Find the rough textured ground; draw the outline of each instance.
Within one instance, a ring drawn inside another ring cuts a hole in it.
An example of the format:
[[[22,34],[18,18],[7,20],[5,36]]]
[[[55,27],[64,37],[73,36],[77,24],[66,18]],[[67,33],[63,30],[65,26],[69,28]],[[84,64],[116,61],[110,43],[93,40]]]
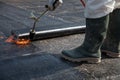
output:
[[[1,16],[0,25],[4,25],[6,26],[0,26],[0,36],[0,80],[119,80],[120,76],[120,71],[119,66],[120,68],[119,58],[108,58],[107,56],[103,55],[102,62],[99,64],[88,64],[84,62],[82,63],[72,63],[61,58],[61,51],[64,49],[70,49],[79,46],[83,42],[85,34],[80,34],[62,37],[43,40],[32,42],[28,45],[24,46],[16,45],[12,43],[8,43],[4,42],[7,37],[9,33],[9,28],[8,30],[7,26],[10,28],[14,28],[13,26],[9,25],[7,25],[7,23],[9,19],[4,16]],[[80,20],[78,17],[79,9],[81,10],[79,11],[83,11],[83,9],[80,4],[78,0],[66,0],[62,8],[66,10],[62,11],[60,10],[61,8],[57,9],[54,13],[49,13],[50,17],[51,15],[53,16],[61,18],[67,21],[76,22]],[[45,5],[45,0],[4,0],[5,3],[11,4],[17,7],[28,10],[34,10],[38,12],[43,10],[43,2]],[[16,28],[21,29],[20,25],[19,25],[15,24],[14,23],[15,27],[17,25],[19,27]],[[15,22],[12,21],[8,23],[12,24]],[[69,11],[70,13],[71,14],[67,15],[66,15]],[[22,24],[21,24],[22,27],[24,25]],[[76,12],[76,15],[72,15],[75,14]],[[65,7],[68,6],[70,7]],[[75,6],[77,7],[72,7]]]

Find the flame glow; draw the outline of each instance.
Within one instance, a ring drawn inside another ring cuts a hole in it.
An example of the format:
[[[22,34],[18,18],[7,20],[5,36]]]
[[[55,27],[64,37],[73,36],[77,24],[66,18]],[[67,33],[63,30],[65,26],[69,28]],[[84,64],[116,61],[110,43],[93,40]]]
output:
[[[30,43],[30,40],[26,39],[19,39],[14,42],[18,45],[26,45]]]
[[[10,43],[14,42],[14,36],[10,36],[10,38],[9,36],[7,40],[4,41]]]
[[[0,35],[0,39],[3,39],[5,37],[1,36]]]
[[[14,43],[18,45],[26,45],[30,43],[30,40],[28,39],[14,39],[14,36],[10,36],[10,38],[9,36],[7,40],[4,41],[10,43]]]

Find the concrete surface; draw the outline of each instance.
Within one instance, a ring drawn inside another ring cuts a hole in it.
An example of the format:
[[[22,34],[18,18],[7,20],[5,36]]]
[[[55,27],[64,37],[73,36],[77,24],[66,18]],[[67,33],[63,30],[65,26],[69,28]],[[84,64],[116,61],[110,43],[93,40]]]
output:
[[[62,37],[43,40],[32,42],[28,45],[20,46],[22,45],[16,45],[13,43],[6,43],[5,41],[7,38],[7,34],[9,34],[9,30],[7,27],[1,26],[0,31],[0,80],[119,80],[120,78],[120,71],[119,66],[120,68],[120,62],[119,64],[120,59],[118,58],[109,58],[108,56],[102,55],[102,62],[99,64],[88,64],[84,62],[80,63],[72,63],[61,58],[61,51],[64,49],[70,49],[79,46],[83,42],[85,34],[80,34]],[[17,7],[24,8],[28,10],[33,9],[39,10],[39,7],[36,9],[35,5],[39,5],[39,1],[45,3],[44,1],[40,0],[4,0],[5,3],[11,4]],[[64,2],[68,5],[80,6],[78,4],[78,2],[79,0],[67,0]],[[9,27],[11,26],[9,24],[8,26],[4,21],[5,20],[6,21],[9,19],[3,16],[0,16],[2,20],[0,20],[4,25]],[[60,14],[55,12],[53,15],[51,12],[51,16],[52,15],[60,16],[65,14],[63,13],[67,11],[64,11],[62,12],[59,7],[58,11],[59,9],[61,12]],[[73,16],[74,20],[72,21],[79,21],[75,19],[78,17],[71,15],[69,16]],[[68,19],[69,21],[68,17],[63,18],[66,20]],[[31,8],[25,7],[27,6],[31,6]],[[70,11],[74,8],[69,8],[70,10]],[[20,27],[16,27],[19,29],[20,29]],[[12,25],[11,28],[13,28],[13,26]],[[12,20],[11,23],[13,22]],[[13,24],[16,25],[18,24]]]

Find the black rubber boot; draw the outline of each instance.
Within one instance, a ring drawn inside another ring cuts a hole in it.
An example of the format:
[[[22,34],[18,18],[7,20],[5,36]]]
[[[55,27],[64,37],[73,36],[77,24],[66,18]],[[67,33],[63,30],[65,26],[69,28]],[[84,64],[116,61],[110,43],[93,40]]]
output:
[[[108,27],[107,36],[105,40],[101,49],[101,51],[107,54],[108,56],[113,57],[120,57],[120,9],[117,9],[113,11],[114,12],[110,14],[110,22]]]
[[[95,19],[88,19],[87,17],[86,22],[86,32],[85,39],[82,45],[74,49],[70,50],[66,50],[62,51],[62,57],[68,60],[75,62],[87,61],[89,63],[97,63],[101,62],[101,53],[100,49],[104,39],[105,39],[106,34],[109,20],[109,15],[99,18]]]

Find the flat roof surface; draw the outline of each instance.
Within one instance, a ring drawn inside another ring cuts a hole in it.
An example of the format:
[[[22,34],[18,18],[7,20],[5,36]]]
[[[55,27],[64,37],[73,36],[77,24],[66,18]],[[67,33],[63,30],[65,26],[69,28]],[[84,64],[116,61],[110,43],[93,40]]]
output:
[[[119,80],[120,76],[120,71],[119,66],[120,68],[119,58],[109,58],[108,56],[102,55],[102,62],[99,64],[88,64],[84,62],[80,63],[72,63],[61,58],[61,51],[64,49],[71,49],[81,45],[84,39],[85,34],[80,34],[67,36],[49,39],[36,41],[32,42],[28,45],[23,45],[25,46],[18,45],[11,43],[6,43],[5,41],[9,35],[10,33],[9,34],[10,29],[20,29],[26,27],[26,25],[30,25],[31,23],[30,21],[24,23],[26,24],[23,24],[24,20],[22,17],[17,16],[11,18],[20,18],[16,20],[19,24],[15,23],[13,19],[6,17],[6,13],[5,12],[6,11],[2,10],[0,11],[4,11],[4,13],[5,14],[0,13],[0,80]],[[73,15],[70,15],[78,12],[79,14],[79,9],[82,9],[82,14],[83,12],[83,8],[79,2],[79,0],[66,0],[63,7],[57,9],[55,12],[45,16],[44,18],[49,19],[50,16],[61,17],[59,18],[64,18],[65,21],[71,21],[69,22],[79,23],[77,22],[80,18]],[[39,4],[43,5],[43,2],[45,5],[45,0],[5,0],[2,2],[6,3],[11,6],[12,4],[17,10],[22,9],[23,13],[18,15],[22,15],[26,10],[29,11],[34,10],[39,12],[45,9],[37,7],[40,6]],[[68,17],[66,10],[67,10],[71,13]],[[65,11],[61,12],[61,8],[66,9]],[[21,23],[17,20],[21,19],[23,22]],[[10,17],[13,15],[10,12],[9,15],[11,14],[12,15],[8,17]],[[77,7],[73,8],[72,5]],[[12,12],[16,12],[17,13],[16,11],[12,10]],[[70,7],[65,7],[65,6],[69,6]],[[69,19],[69,18],[73,18],[74,19]],[[74,12],[71,10],[75,10]],[[59,11],[60,13],[56,12]],[[60,16],[63,15],[65,16]],[[9,25],[12,24],[14,25]]]

